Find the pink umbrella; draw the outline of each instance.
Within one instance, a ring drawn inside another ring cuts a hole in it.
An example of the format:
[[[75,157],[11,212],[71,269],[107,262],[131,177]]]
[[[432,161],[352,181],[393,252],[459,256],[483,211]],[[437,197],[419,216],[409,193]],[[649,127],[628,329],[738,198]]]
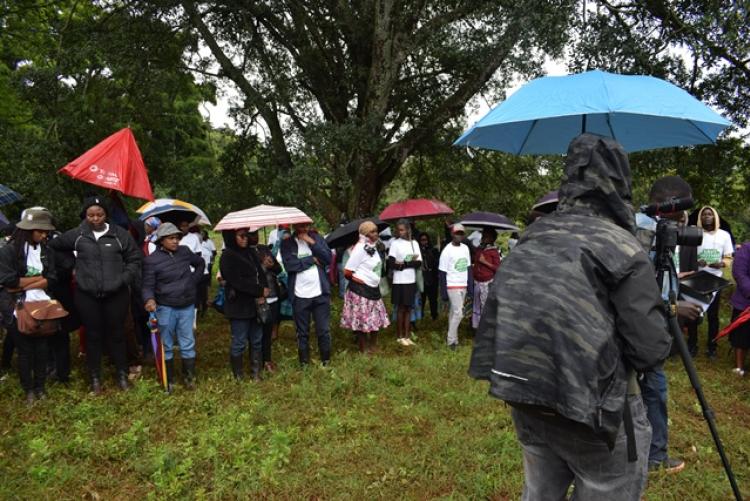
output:
[[[386,207],[379,216],[381,220],[394,220],[402,218],[412,218],[451,215],[454,211],[448,205],[441,201],[428,199],[411,199],[404,201],[393,203]]]
[[[284,224],[313,223],[312,219],[299,209],[292,207],[287,207],[264,205],[260,205],[255,207],[235,212],[231,212],[224,216],[214,229],[216,231],[249,228],[255,229],[267,226],[274,226]]]

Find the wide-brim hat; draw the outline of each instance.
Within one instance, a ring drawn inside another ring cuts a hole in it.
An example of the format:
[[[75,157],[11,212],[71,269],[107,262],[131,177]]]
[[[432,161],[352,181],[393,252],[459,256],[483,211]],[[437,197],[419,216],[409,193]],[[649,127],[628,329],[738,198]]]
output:
[[[27,209],[24,213],[21,220],[16,224],[16,228],[24,230],[30,230],[53,231],[55,230],[51,213],[45,209],[40,209],[34,208],[32,209]]]
[[[163,238],[169,236],[177,234],[181,236],[183,235],[183,232],[176,227],[173,223],[167,222],[160,225],[156,231],[156,240],[159,241]]]

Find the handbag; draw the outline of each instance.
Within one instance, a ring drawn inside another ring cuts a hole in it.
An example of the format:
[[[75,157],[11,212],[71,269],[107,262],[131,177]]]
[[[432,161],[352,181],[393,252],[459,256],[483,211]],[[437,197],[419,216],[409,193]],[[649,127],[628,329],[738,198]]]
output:
[[[256,301],[256,307],[257,319],[260,324],[266,324],[270,321],[271,313],[271,307],[267,301],[260,303]]]
[[[17,303],[16,310],[17,327],[19,332],[25,335],[37,337],[49,336],[54,334],[58,331],[60,323],[59,319],[66,317],[69,314],[57,300],[44,300],[40,301],[20,301]]]

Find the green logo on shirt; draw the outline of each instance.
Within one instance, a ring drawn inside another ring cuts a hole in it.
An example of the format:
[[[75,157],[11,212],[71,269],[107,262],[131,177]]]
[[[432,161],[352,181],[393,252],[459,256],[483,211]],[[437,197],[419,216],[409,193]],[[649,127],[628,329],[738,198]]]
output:
[[[454,269],[458,272],[463,272],[467,271],[468,267],[468,260],[465,258],[460,258],[455,262],[454,267]]]
[[[708,264],[720,262],[721,258],[721,253],[719,249],[702,249],[697,258],[704,261]]]
[[[382,261],[378,261],[377,265],[372,269],[372,270],[374,274],[379,276],[381,275],[382,267]]]

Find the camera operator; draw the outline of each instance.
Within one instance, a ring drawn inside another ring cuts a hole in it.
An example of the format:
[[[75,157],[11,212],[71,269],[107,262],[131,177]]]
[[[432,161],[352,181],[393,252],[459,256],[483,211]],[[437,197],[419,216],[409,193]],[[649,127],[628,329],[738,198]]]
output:
[[[649,454],[649,471],[663,470],[669,473],[681,472],[685,465],[683,460],[668,456],[667,378],[662,365],[644,373],[639,381],[650,424],[652,428],[652,436]],[[649,204],[664,204],[673,199],[691,199],[692,189],[685,180],[678,176],[666,176],[655,181],[649,193]],[[672,212],[662,212],[653,218],[641,212],[636,215],[637,233],[638,239],[653,259],[658,219],[662,218],[684,224],[684,211],[680,209]],[[697,246],[678,245],[675,250],[675,269],[680,277],[697,269]],[[689,330],[697,329],[697,321],[701,313],[700,306],[679,300],[678,305],[678,316],[683,323],[687,323]],[[679,290],[679,283],[675,279],[672,285],[675,290]],[[663,293],[662,300],[669,300]]]
[[[635,375],[660,364],[669,355],[671,341],[661,300],[650,260],[635,237],[635,221],[631,201],[631,176],[627,155],[616,141],[584,133],[570,143],[557,211],[529,226],[496,275],[475,339],[469,372],[472,377],[490,380],[490,394],[512,405],[512,416],[523,452],[525,478],[523,500],[564,499],[571,484],[575,487],[573,497],[580,500],[639,500],[646,483],[648,451],[651,432]]]

